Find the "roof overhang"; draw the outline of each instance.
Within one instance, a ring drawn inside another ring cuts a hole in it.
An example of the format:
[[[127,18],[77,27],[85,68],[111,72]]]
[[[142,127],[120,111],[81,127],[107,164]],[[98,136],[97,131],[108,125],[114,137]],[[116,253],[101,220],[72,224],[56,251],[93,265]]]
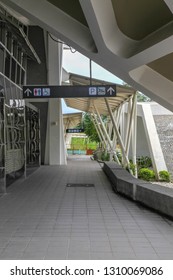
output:
[[[65,129],[70,128],[74,128],[80,123],[82,119],[82,114],[84,113],[80,112],[79,113],[75,113],[63,114],[63,120]]]
[[[94,110],[94,106],[97,106],[97,108],[101,114],[105,115],[109,115],[109,113],[105,102],[105,98],[101,97],[97,98],[91,97],[93,98],[84,97],[86,98],[66,98],[64,99],[67,106],[70,107],[86,112],[92,113]],[[124,103],[128,101],[134,95],[136,91],[132,88],[126,85],[116,85],[116,96],[114,97],[106,97],[108,100],[111,110],[114,111],[120,106]],[[90,85],[91,81],[89,77],[82,76],[70,73],[69,77],[69,81],[71,86],[84,85]],[[92,79],[92,85],[106,85],[113,84],[106,81],[96,79]]]

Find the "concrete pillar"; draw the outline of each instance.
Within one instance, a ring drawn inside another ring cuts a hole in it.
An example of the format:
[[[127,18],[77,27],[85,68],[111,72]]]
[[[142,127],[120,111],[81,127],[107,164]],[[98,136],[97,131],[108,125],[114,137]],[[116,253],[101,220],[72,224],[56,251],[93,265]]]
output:
[[[54,165],[62,165],[67,163],[66,160],[65,143],[64,136],[63,119],[61,103],[61,98],[55,99],[49,99],[48,104],[48,109],[47,128],[46,147],[45,164]],[[61,85],[62,69],[62,44],[55,41],[48,35],[48,55],[47,59],[48,59],[47,63],[48,67],[48,85]]]
[[[156,128],[152,113],[150,104],[146,104],[148,103],[144,104],[141,104],[140,107],[146,136],[150,153],[154,170],[157,178],[158,180],[158,177],[159,171],[166,170],[168,170],[167,169],[163,154],[159,139]]]

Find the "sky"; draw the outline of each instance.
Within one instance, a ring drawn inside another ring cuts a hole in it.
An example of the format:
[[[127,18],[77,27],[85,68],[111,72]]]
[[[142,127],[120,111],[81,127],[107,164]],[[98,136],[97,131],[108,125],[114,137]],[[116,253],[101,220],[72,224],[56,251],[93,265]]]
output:
[[[69,49],[63,51],[63,68],[68,72],[90,77],[90,63],[89,59],[78,52],[72,53]],[[92,63],[92,77],[98,79],[103,80],[114,83],[121,84],[124,82],[97,64],[93,62]],[[63,100],[62,105],[63,113],[69,113],[78,112],[80,111],[67,107],[64,101]]]

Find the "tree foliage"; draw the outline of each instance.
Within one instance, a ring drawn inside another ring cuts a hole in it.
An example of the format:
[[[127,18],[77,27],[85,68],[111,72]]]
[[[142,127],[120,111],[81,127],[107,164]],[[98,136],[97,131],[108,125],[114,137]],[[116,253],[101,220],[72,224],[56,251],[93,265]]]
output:
[[[99,138],[96,130],[90,115],[89,113],[84,113],[82,121],[79,125],[79,127],[84,128],[84,131],[86,135],[87,135],[90,140],[91,141],[100,142],[100,139]]]

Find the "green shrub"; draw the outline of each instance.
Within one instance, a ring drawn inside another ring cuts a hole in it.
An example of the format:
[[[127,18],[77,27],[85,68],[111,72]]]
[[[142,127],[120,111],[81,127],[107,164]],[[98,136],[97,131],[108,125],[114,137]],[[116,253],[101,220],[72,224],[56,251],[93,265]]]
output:
[[[129,162],[130,163],[129,166],[126,167],[126,170],[133,175],[136,175],[136,166],[132,161],[131,159]]]
[[[159,180],[161,181],[170,182],[170,175],[168,171],[164,170],[162,171],[160,171],[159,174]]]
[[[136,165],[131,162],[130,163],[130,170],[131,170],[133,175],[136,175]]]
[[[109,161],[110,159],[110,154],[106,152],[103,152],[101,156],[101,160],[104,161]]]
[[[152,167],[152,161],[150,157],[146,156],[141,156],[141,157],[137,159],[137,164],[140,170],[140,168],[147,168]]]
[[[155,175],[154,171],[147,168],[141,168],[139,171],[138,176],[139,178],[147,181],[153,181],[155,179]]]
[[[118,151],[116,152],[117,158],[118,158],[120,163],[122,163],[122,155],[120,151]]]

